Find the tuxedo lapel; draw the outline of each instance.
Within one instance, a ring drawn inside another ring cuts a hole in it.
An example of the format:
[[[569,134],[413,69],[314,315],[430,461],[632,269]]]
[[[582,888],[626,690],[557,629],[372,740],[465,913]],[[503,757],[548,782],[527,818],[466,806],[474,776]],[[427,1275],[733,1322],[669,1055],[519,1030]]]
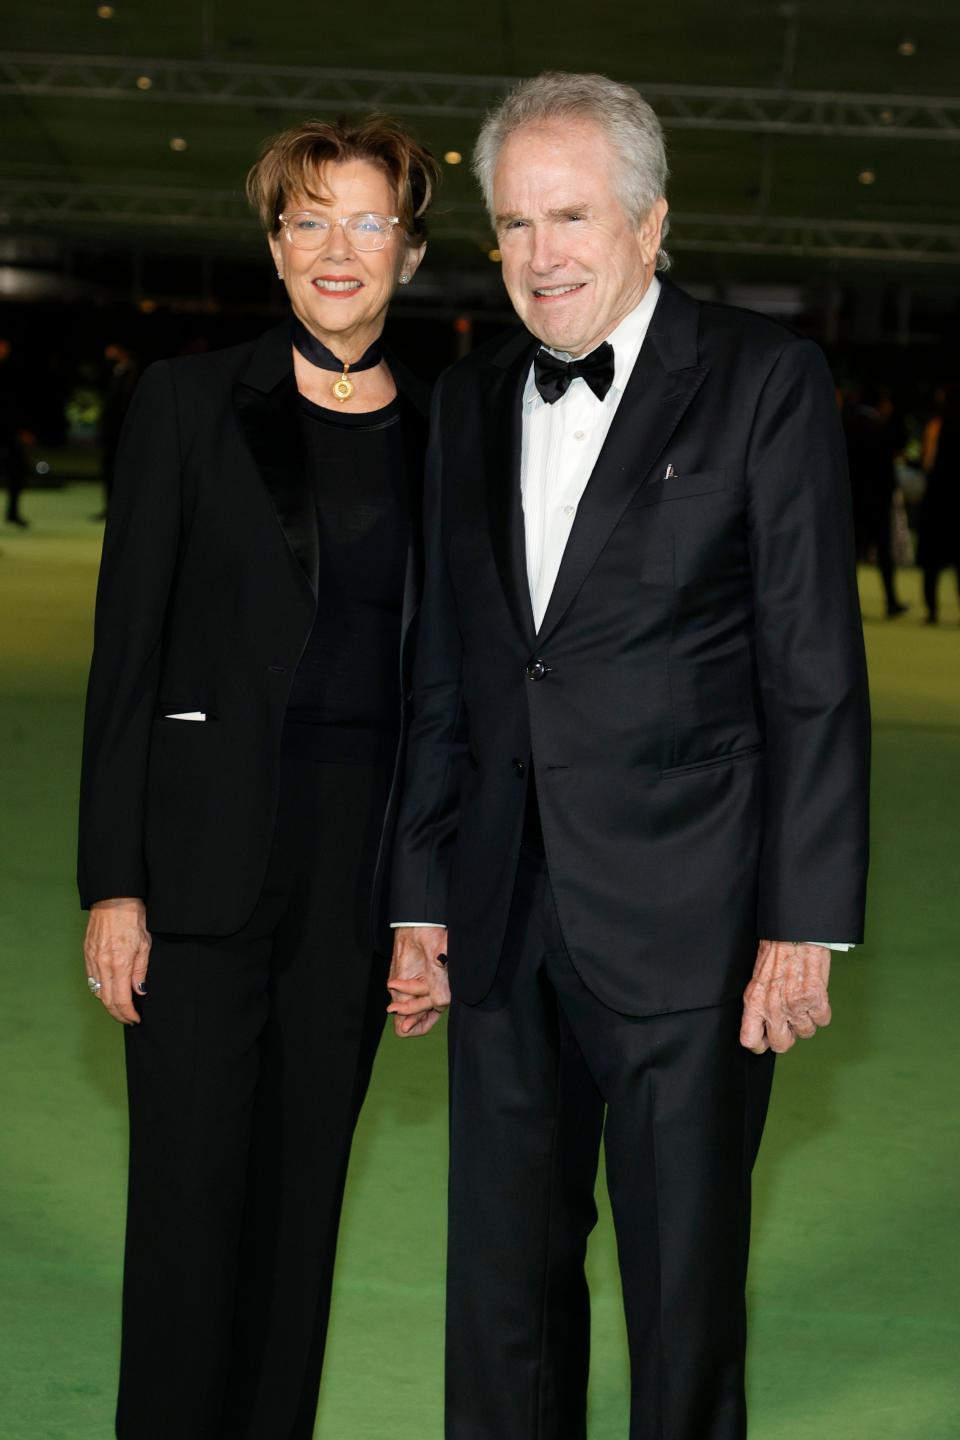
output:
[[[298,406],[298,392],[293,370],[289,326],[286,322],[262,336],[240,381],[235,385],[233,399],[235,411],[273,505],[276,517],[300,572],[316,598],[319,572],[319,544],[314,496]]]
[[[527,574],[525,537],[521,490],[522,408],[524,384],[537,343],[525,331],[514,337],[484,372],[482,377],[484,421],[487,512],[493,553],[505,596],[519,633],[528,645],[532,643],[535,632]]]
[[[541,644],[558,625],[596,562],[633,495],[649,476],[706,375],[709,367],[697,363],[697,332],[699,305],[667,281],[663,287],[653,319],[581,501],[537,639]]]

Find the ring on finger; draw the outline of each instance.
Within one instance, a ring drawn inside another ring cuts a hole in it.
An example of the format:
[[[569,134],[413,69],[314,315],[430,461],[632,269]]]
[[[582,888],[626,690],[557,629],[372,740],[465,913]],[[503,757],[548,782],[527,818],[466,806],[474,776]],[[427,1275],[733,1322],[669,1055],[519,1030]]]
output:
[[[102,982],[95,977],[88,974],[87,979],[88,990],[95,998],[99,996],[102,989]]]

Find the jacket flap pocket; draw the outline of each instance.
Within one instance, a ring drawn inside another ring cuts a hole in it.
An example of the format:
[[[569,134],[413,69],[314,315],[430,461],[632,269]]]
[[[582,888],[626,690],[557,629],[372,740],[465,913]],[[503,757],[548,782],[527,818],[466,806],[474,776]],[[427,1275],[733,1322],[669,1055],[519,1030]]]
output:
[[[717,492],[726,488],[727,469],[701,471],[684,475],[674,475],[649,481],[641,487],[630,504],[630,508],[639,508],[678,499]]]

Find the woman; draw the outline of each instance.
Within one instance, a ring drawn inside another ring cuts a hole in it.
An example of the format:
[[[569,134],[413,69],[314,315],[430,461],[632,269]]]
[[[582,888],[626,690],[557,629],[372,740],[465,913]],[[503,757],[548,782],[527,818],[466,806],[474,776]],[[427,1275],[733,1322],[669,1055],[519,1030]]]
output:
[[[251,345],[151,366],[140,385],[122,436],[101,572],[84,744],[79,875],[82,903],[91,910],[85,950],[88,986],[126,1030],[131,1146],[118,1433],[122,1440],[305,1440],[312,1435],[324,1346],[337,1227],[349,1148],[383,1022],[388,945],[377,901],[378,854],[389,847],[389,802],[418,586],[418,503],[425,434],[424,392],[379,343],[394,286],[409,282],[424,254],[426,212],[438,174],[433,157],[391,122],[375,117],[355,126],[307,122],[269,142],[247,180],[294,314]]]

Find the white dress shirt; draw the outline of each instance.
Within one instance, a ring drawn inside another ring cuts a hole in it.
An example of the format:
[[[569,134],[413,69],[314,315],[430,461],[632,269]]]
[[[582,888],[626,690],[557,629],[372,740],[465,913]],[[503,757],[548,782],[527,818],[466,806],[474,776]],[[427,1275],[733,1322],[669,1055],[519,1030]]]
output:
[[[608,338],[615,356],[614,380],[604,400],[599,400],[582,377],[574,378],[564,396],[550,405],[538,393],[531,365],[523,395],[521,482],[528,580],[535,625],[539,631],[551,595],[578,508],[643,343],[659,297],[660,285],[655,276],[636,308],[625,317]],[[549,351],[563,360],[572,358],[564,352]]]
[[[527,574],[535,627],[540,628],[550,600],[578,508],[647,333],[660,293],[660,283],[655,276],[638,304],[607,337],[614,351],[614,380],[604,399],[599,400],[582,377],[574,377],[564,395],[549,405],[537,391],[532,363],[524,387],[522,408],[521,492],[524,521]],[[851,949],[851,945],[809,941],[837,950]],[[432,924],[436,922],[394,922],[394,928],[410,924]],[[572,359],[566,352],[550,351],[560,359]]]

